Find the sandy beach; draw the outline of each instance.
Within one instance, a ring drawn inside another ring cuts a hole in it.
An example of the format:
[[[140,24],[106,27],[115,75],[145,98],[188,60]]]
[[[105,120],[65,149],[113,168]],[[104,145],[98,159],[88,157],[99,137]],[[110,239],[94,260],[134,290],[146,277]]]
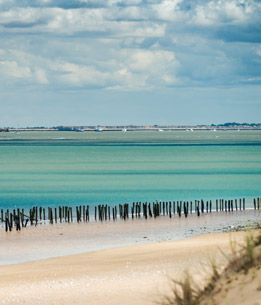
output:
[[[229,253],[229,241],[233,239],[239,242],[244,240],[246,233],[242,232],[232,233],[209,233],[183,240],[114,248],[75,255],[59,257],[0,267],[1,278],[0,285],[1,304],[90,304],[94,305],[111,304],[117,305],[124,304],[129,305],[133,304],[140,305],[154,304],[161,294],[169,290],[169,276],[179,278],[185,270],[190,270],[200,281],[204,276],[209,264],[209,258],[214,258],[219,262],[225,262],[224,256],[220,253],[219,248]]]

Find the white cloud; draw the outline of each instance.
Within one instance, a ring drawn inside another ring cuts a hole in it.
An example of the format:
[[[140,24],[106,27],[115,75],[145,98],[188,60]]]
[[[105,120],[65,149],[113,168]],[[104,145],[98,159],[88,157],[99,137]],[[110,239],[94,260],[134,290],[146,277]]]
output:
[[[25,79],[35,85],[43,85],[62,88],[67,86],[76,87],[131,88],[146,88],[199,84],[204,86],[215,79],[218,84],[223,81],[225,86],[229,80],[240,79],[232,76],[240,71],[246,79],[248,66],[246,58],[251,61],[247,45],[240,46],[241,52],[235,51],[234,41],[244,41],[260,39],[258,18],[261,14],[261,3],[245,0],[211,0],[207,1],[193,0],[149,0],[145,2],[140,0],[111,0],[107,1],[81,0],[63,1],[39,0],[30,5],[31,1],[13,2],[2,10],[4,1],[0,1],[0,31],[7,35],[2,35],[0,55],[1,63],[0,67],[2,79],[8,78],[9,84],[14,77],[14,81]],[[261,56],[258,48],[254,53],[257,57]]]
[[[40,84],[48,84],[48,80],[46,74],[46,72],[42,69],[36,69],[35,73],[36,81]]]
[[[17,78],[30,78],[32,77],[32,73],[30,68],[26,66],[19,66],[17,62],[15,61],[4,61],[0,62],[0,71],[4,77],[5,75]]]

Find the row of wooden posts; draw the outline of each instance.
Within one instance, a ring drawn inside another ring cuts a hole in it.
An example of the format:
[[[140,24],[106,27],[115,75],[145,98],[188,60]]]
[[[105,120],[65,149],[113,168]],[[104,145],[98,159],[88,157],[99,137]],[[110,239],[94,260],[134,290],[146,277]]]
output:
[[[217,213],[219,211],[231,212],[239,210],[245,210],[245,198],[240,199],[230,200],[218,199],[215,202],[215,208],[214,206],[214,202],[201,200],[190,201],[158,201],[151,203],[134,202],[131,204],[128,203],[116,205],[112,207],[108,205],[99,205],[94,207],[94,217],[95,221],[112,220],[134,218],[143,218],[165,216],[171,217],[177,214],[180,218],[182,214],[186,217],[194,211],[199,217],[201,213],[211,213],[214,207]],[[13,209],[13,211],[5,210],[1,209],[1,216],[0,220],[4,223],[6,232],[11,230],[15,227],[17,231],[24,227],[26,227],[29,222],[32,225],[37,225],[41,221],[47,221],[51,224],[61,222],[71,223],[76,219],[77,222],[90,222],[90,210],[89,205],[75,206],[75,218],[73,216],[73,208],[68,206],[60,206],[57,208],[32,207],[27,215],[24,209]],[[260,210],[261,198],[253,198],[254,209]]]

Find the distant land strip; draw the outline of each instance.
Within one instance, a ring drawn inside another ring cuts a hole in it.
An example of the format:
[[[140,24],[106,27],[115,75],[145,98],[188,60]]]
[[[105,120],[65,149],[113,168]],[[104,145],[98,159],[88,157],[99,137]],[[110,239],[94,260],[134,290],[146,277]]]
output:
[[[168,131],[186,131],[190,132],[197,131],[215,131],[238,130],[261,130],[261,123],[238,123],[235,122],[231,123],[227,123],[215,125],[216,124],[206,125],[159,125],[147,126],[129,125],[107,126],[109,125],[85,126],[78,126],[80,125],[72,126],[66,126],[44,127],[23,127],[19,128],[11,127],[6,127],[0,128],[0,132],[15,132],[50,131],[64,131],[87,132],[92,132],[115,131],[120,131],[124,132],[131,131],[157,131],[161,132]]]

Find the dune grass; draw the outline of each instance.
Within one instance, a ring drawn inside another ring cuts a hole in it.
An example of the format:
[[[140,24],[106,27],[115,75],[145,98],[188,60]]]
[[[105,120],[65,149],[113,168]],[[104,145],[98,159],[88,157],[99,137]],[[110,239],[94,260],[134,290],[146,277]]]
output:
[[[231,253],[228,255],[224,254],[228,261],[226,268],[221,273],[218,269],[214,261],[210,261],[211,269],[211,275],[203,289],[197,286],[193,280],[193,277],[186,271],[182,281],[171,280],[171,293],[167,296],[163,296],[157,304],[160,305],[200,305],[203,298],[205,298],[212,293],[220,276],[224,273],[228,274],[232,272],[237,273],[242,272],[247,273],[254,266],[261,266],[261,230],[258,230],[258,235],[254,238],[252,234],[247,235],[244,245],[238,245],[234,242],[230,242]]]

